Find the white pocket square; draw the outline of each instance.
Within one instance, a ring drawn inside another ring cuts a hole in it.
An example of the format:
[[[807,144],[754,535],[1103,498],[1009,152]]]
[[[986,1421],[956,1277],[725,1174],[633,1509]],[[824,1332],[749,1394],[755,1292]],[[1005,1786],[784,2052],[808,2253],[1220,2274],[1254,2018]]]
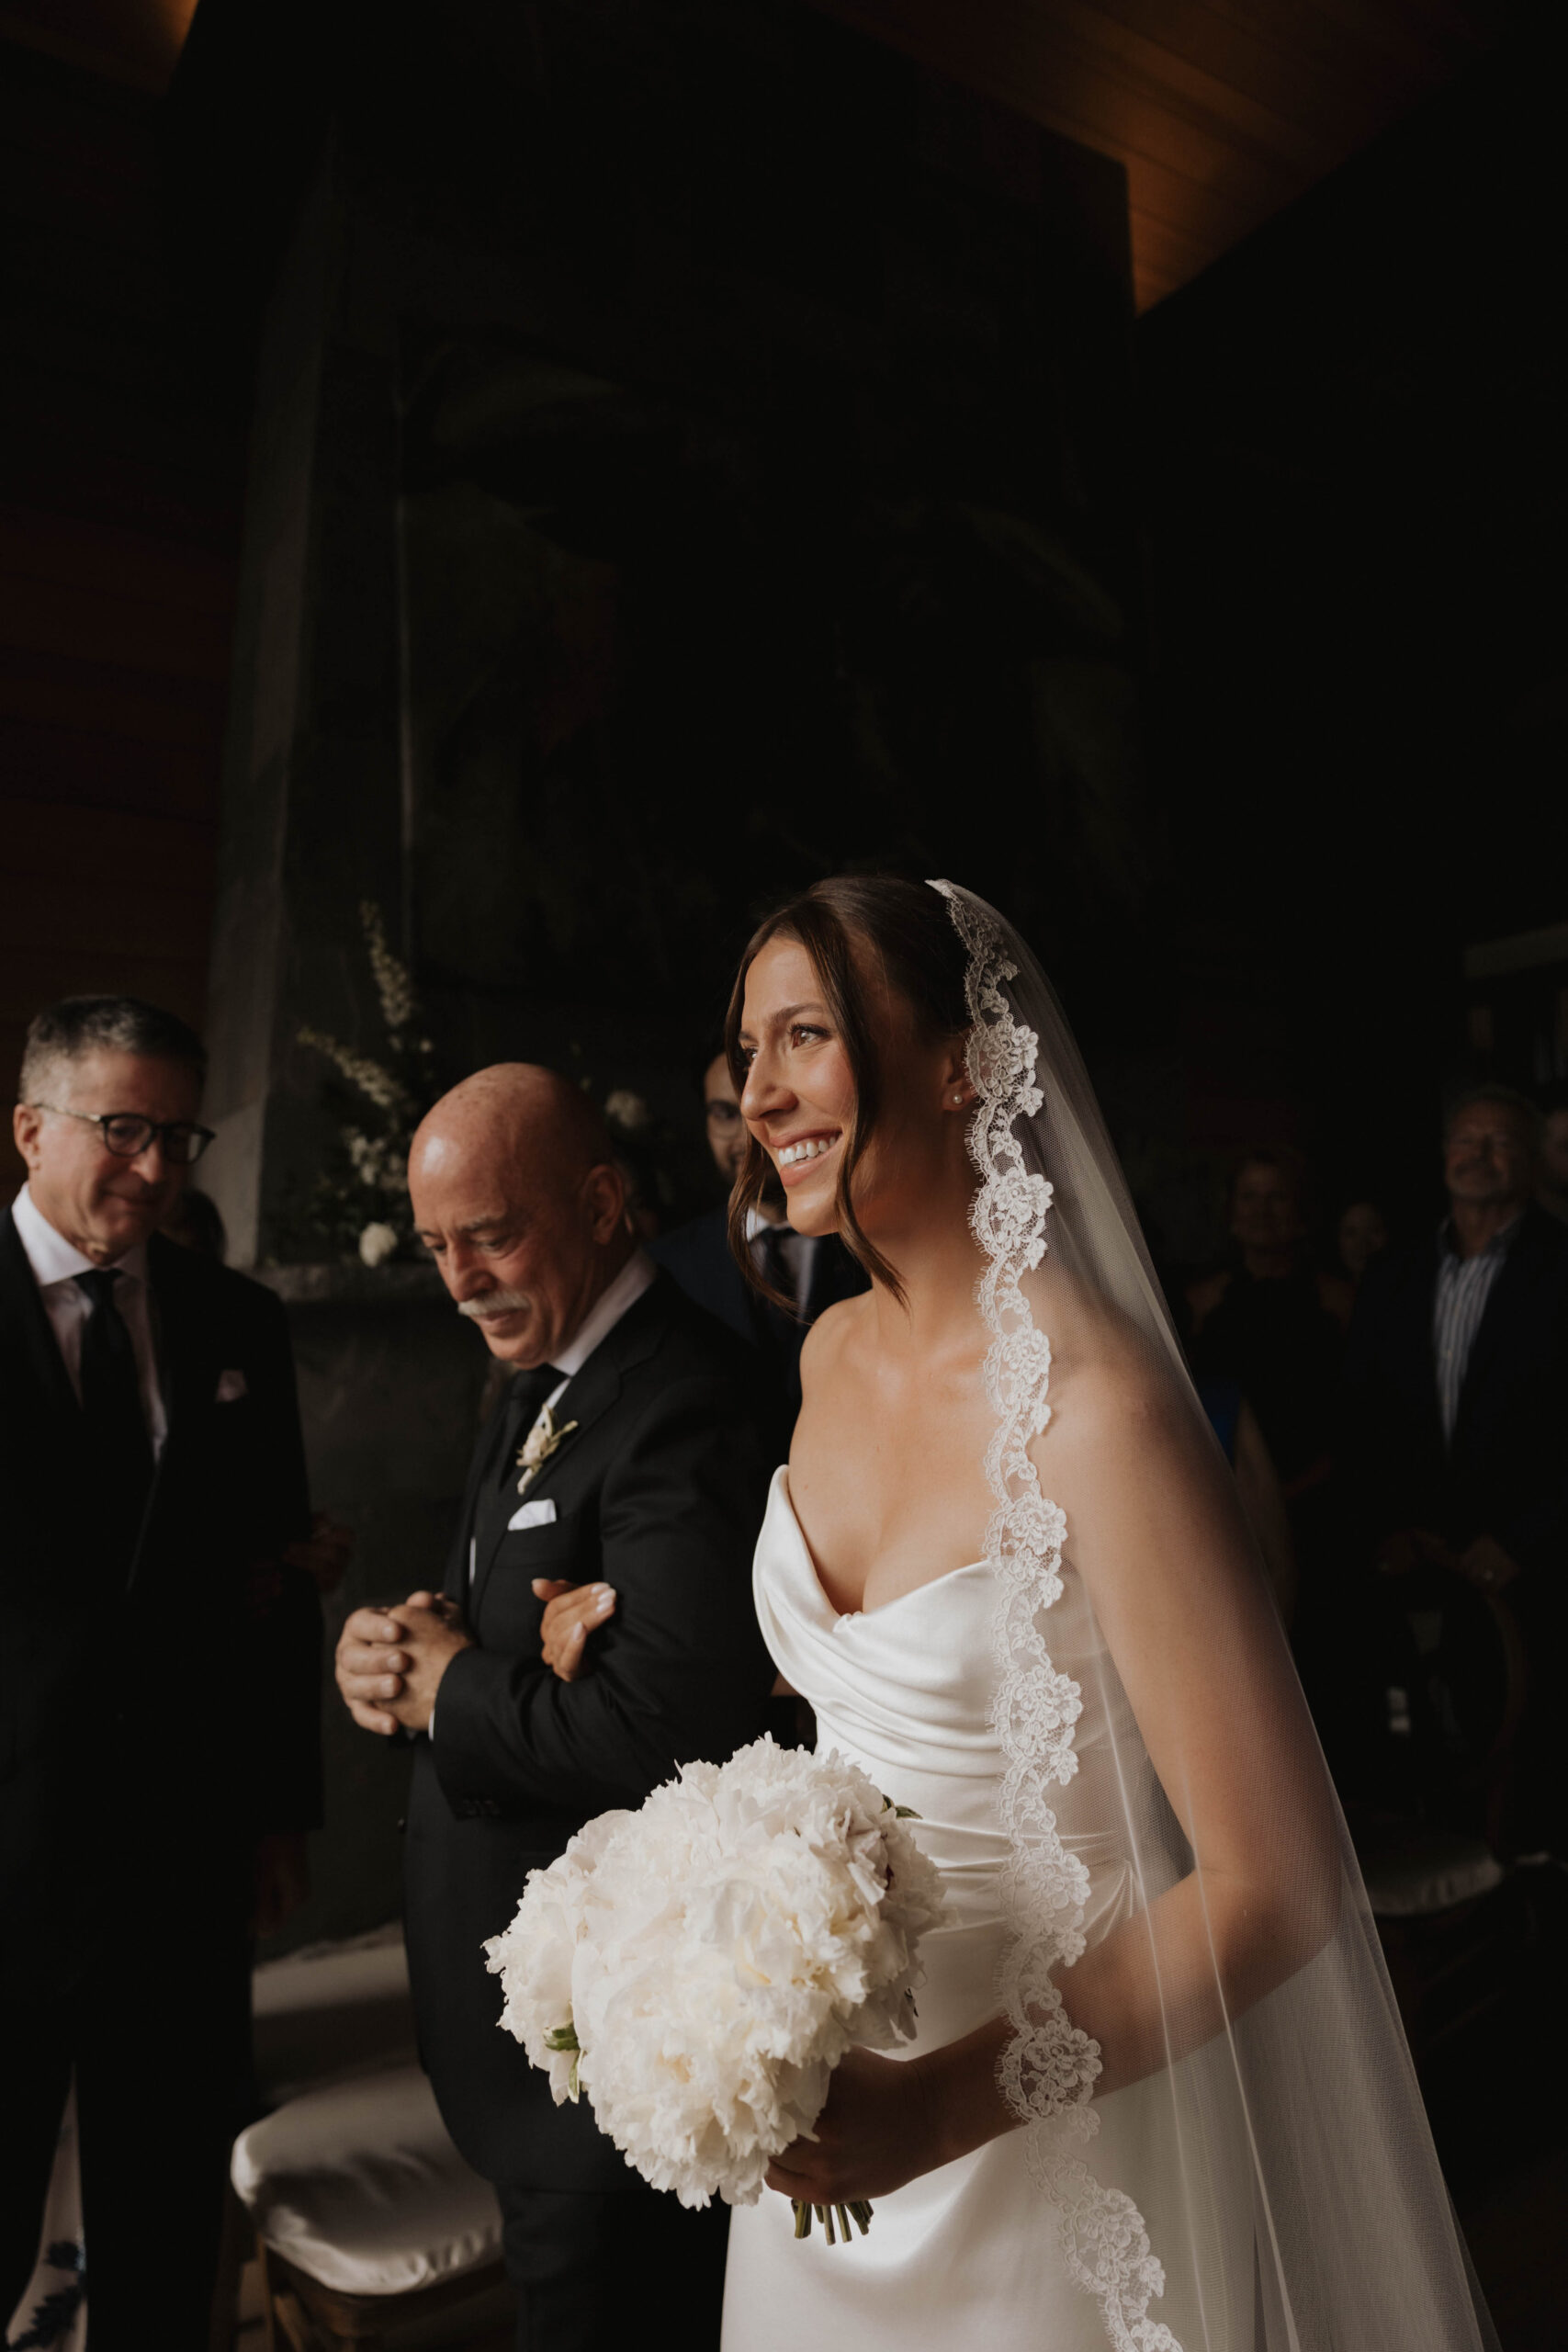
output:
[[[247,1383],[243,1370],[231,1369],[220,1372],[214,1402],[223,1404],[240,1400],[247,1395]]]
[[[552,1498],[542,1498],[535,1500],[524,1502],[507,1523],[509,1532],[554,1523],[557,1517],[556,1502]]]

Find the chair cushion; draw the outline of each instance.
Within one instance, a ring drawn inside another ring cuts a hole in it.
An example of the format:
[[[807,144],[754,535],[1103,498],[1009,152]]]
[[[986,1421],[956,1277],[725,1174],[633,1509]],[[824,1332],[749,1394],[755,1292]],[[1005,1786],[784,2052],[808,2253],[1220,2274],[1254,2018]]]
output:
[[[395,1922],[347,1940],[313,1945],[256,1967],[253,1980],[255,2063],[259,2086],[268,2104],[276,2104],[303,2086],[413,2058],[414,2027],[401,1926]]]
[[[1371,1910],[1375,1916],[1385,1918],[1434,1917],[1484,1895],[1503,1881],[1504,1869],[1483,1840],[1412,1822],[1357,1824],[1356,1843]]]
[[[232,2183],[266,2244],[323,2286],[343,2292],[371,2295],[403,2293],[452,2278],[500,2258],[501,2222],[494,2192],[462,2159],[446,2133],[428,2082],[417,2065],[410,2064],[307,2090],[243,2132],[233,2147]]]

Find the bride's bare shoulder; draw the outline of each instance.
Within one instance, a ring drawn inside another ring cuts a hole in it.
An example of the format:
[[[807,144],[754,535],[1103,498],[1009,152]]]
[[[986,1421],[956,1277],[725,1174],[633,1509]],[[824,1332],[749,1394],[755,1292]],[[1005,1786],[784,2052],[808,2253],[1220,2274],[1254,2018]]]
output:
[[[815,1396],[842,1375],[867,1319],[869,1300],[862,1295],[834,1303],[823,1311],[807,1333],[799,1363],[803,1396]]]
[[[1192,1414],[1174,1356],[1117,1311],[1100,1304],[1093,1311],[1075,1317],[1064,1344],[1055,1345],[1050,1387],[1051,1418],[1042,1437],[1035,1441],[1035,1452],[1055,1436],[1057,1452],[1065,1442],[1096,1443],[1141,1432],[1149,1439],[1185,1432]]]

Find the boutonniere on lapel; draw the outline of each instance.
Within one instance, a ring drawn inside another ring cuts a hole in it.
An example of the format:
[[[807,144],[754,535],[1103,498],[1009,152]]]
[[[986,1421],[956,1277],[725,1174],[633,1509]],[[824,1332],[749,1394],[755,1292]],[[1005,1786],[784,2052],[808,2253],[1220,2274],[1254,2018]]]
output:
[[[579,1426],[576,1420],[557,1424],[551,1406],[546,1406],[536,1422],[516,1458],[523,1474],[517,1483],[517,1492],[525,1494],[544,1465]]]

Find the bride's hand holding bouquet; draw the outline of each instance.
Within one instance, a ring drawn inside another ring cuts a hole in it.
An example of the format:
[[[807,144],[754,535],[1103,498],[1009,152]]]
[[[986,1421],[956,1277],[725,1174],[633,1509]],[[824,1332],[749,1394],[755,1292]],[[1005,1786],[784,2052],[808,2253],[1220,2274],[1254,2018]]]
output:
[[[506,1995],[500,2022],[550,2075],[556,2102],[587,2094],[600,2126],[646,2179],[691,2206],[755,2203],[766,2182],[794,2196],[800,2235],[816,2208],[829,2239],[868,2225],[870,2184],[893,2188],[930,2165],[924,2087],[913,2066],[872,2055],[912,2036],[920,1937],[945,1917],[938,1875],[904,1825],[906,1814],[841,1757],[778,1749],[766,1736],[722,1766],[689,1764],[635,1813],[609,1813],[590,1823],[549,1869],[533,1872],[512,1926],[486,1948]],[[784,2156],[807,2167],[797,2190],[769,2171]],[[823,2116],[835,2069],[848,2068],[835,2113]]]

